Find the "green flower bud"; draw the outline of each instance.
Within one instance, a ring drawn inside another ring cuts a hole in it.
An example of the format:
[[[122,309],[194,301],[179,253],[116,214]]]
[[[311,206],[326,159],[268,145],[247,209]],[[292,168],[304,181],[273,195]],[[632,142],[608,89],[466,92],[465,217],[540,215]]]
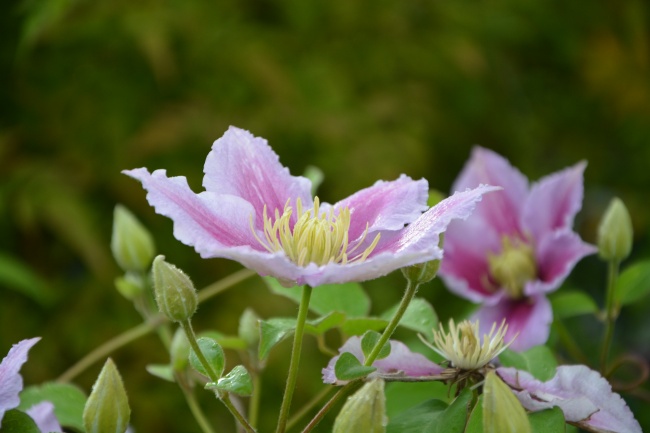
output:
[[[115,208],[114,212],[113,229],[111,243],[111,249],[114,257],[120,267],[126,271],[142,272],[147,270],[155,254],[155,248],[152,236],[149,232],[126,207],[119,204]]]
[[[407,280],[414,284],[422,284],[431,281],[436,275],[440,267],[440,259],[413,265],[400,269]]]
[[[333,433],[348,433],[353,432],[376,433],[384,433],[386,430],[387,419],[386,414],[384,388],[384,381],[381,379],[376,379],[367,383],[346,401],[335,421],[333,429]]]
[[[118,292],[124,296],[127,300],[133,300],[138,297],[142,295],[145,291],[145,283],[143,280],[143,278],[136,274],[131,272],[127,272],[124,276],[116,278],[114,283]]]
[[[189,341],[188,341],[184,330],[179,327],[175,333],[171,342],[170,351],[171,365],[174,371],[181,371],[185,370],[189,363],[190,347]]]
[[[490,371],[485,377],[483,404],[483,431],[486,433],[531,433],[531,427],[526,413],[522,405],[512,391],[498,376],[494,371]]]
[[[248,308],[244,310],[239,322],[239,337],[244,340],[249,348],[253,348],[257,346],[260,336],[259,318],[251,308]]]
[[[153,275],[155,296],[160,311],[173,321],[179,322],[187,320],[195,313],[198,303],[198,298],[196,290],[189,277],[182,271],[175,266],[166,262],[163,255],[159,255],[154,259],[152,271]]]
[[[633,229],[631,219],[628,210],[622,201],[618,198],[613,198],[605,212],[598,229],[598,245],[600,257],[607,261],[612,260],[620,262],[629,256],[632,247],[633,237]]]
[[[113,361],[109,358],[104,365],[96,381],[93,386],[92,391],[85,405],[83,413],[83,422],[87,433],[124,433],[127,429],[130,416],[130,409],[127,396],[123,384],[122,380]]]

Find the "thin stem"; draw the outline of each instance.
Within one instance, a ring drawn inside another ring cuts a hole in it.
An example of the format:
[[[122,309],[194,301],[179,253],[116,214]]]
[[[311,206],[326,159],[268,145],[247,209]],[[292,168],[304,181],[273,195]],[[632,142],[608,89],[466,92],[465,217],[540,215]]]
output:
[[[374,361],[375,361],[384,345],[388,342],[393,333],[407,309],[411,301],[417,292],[419,284],[407,280],[407,286],[401,301],[395,314],[385,329],[380,338],[367,358],[364,363],[365,366],[371,366]]]
[[[182,378],[180,374],[174,374],[175,378],[184,395],[189,408],[201,429],[205,433],[215,433],[212,427],[209,423],[197,401],[192,390],[188,385],[186,381]]]
[[[257,425],[257,420],[258,420],[261,397],[261,389],[262,383],[260,375],[258,371],[255,371],[252,378],[253,382],[253,393],[250,399],[249,404],[249,423],[255,428]]]
[[[304,286],[298,313],[289,369],[289,373],[281,406],[277,426],[276,433],[284,433],[286,426],[292,399],[296,384],[299,365],[305,324],[308,312],[309,304],[313,288],[309,286]]]
[[[607,365],[610,348],[613,336],[615,322],[616,318],[614,296],[615,288],[615,284],[618,277],[619,265],[619,261],[615,260],[610,260],[608,268],[608,279],[606,304],[605,308],[606,316],[606,326],[600,360],[600,371],[605,377],[607,372]]]
[[[103,359],[115,350],[132,342],[150,333],[168,320],[164,316],[159,314],[150,318],[149,320],[138,325],[118,335],[99,346],[86,355],[57,378],[57,382],[69,382],[96,362]]]
[[[245,268],[234,273],[200,290],[198,294],[199,303],[203,302],[217,295],[230,288],[236,284],[257,274],[255,272]]]
[[[355,390],[361,386],[361,380],[357,380],[348,383],[344,386],[338,389],[337,391],[330,399],[312,419],[307,426],[303,429],[302,433],[307,433],[312,431],[324,417],[335,404],[344,396],[348,393]]]
[[[331,386],[329,386],[324,388],[306,404],[296,413],[290,418],[287,424],[287,429],[289,430],[309,412],[312,410],[333,391]]]
[[[200,348],[197,341],[196,336],[192,328],[190,320],[181,321],[180,323],[186,334],[189,343],[196,356],[208,375],[209,379],[213,382],[217,382],[219,377],[205,357]],[[241,425],[250,433],[255,433],[255,431],[237,408],[232,403],[227,392],[216,392],[217,396]]]
[[[560,340],[570,356],[574,359],[573,360],[585,365],[589,365],[589,360],[580,348],[577,343],[573,337],[568,331],[564,323],[559,319],[554,322]]]

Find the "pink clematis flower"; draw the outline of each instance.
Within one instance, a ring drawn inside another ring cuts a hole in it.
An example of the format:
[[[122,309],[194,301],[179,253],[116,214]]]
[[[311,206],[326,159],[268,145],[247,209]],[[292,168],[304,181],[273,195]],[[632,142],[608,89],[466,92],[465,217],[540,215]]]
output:
[[[0,427],[2,424],[2,419],[6,411],[16,408],[20,402],[19,394],[23,388],[23,380],[19,372],[23,364],[26,362],[28,353],[32,346],[40,340],[40,336],[32,339],[23,340],[13,346],[7,355],[0,364]],[[27,414],[35,421],[40,431],[45,432],[63,432],[54,414],[54,406],[49,402],[42,402],[27,410]]]
[[[414,181],[405,175],[392,182],[380,181],[333,205],[322,203],[311,195],[311,183],[308,179],[291,175],[264,139],[255,137],[247,131],[232,127],[214,143],[205,163],[203,185],[206,191],[196,194],[190,189],[184,177],[167,177],[165,169],[150,173],[145,167],[124,172],[140,181],[148,192],[147,199],[157,212],[174,220],[174,236],[182,242],[193,247],[203,258],[220,257],[235,260],[263,275],[272,275],[286,285],[305,284],[312,286],[376,278],[399,268],[441,258],[443,252],[438,246],[438,238],[452,219],[468,217],[483,194],[499,188],[484,186],[458,193],[423,214],[427,207],[428,185],[425,180]]]
[[[557,289],[580,259],[596,251],[595,247],[583,242],[572,229],[573,220],[581,205],[583,193],[583,174],[586,164],[582,162],[546,177],[529,187],[527,179],[501,156],[487,149],[476,147],[454,185],[455,190],[471,188],[483,183],[502,186],[502,193],[489,195],[470,219],[450,225],[445,235],[445,256],[439,273],[451,291],[474,302],[483,304],[473,317],[481,320],[481,334],[489,331],[488,326],[495,322],[499,323],[505,318],[509,326],[506,341],[518,335],[511,348],[515,350],[524,350],[546,342],[552,317],[552,310],[546,294]]]

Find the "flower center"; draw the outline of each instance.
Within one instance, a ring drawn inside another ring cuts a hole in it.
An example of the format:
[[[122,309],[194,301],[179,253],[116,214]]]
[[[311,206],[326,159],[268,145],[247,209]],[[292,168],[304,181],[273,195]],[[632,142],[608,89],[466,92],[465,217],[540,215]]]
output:
[[[282,215],[276,208],[274,218],[268,216],[266,204],[263,209],[264,231],[264,239],[260,238],[254,229],[252,215],[250,220],[251,228],[255,237],[262,246],[270,252],[283,251],[296,265],[304,267],[310,263],[314,263],[320,266],[330,263],[340,263],[344,264],[364,261],[373,251],[380,239],[380,234],[377,234],[371,244],[363,251],[355,255],[355,251],[364,241],[368,232],[368,223],[360,239],[350,248],[348,236],[351,217],[349,207],[344,207],[336,215],[332,207],[328,213],[320,211],[320,203],[318,197],[314,197],[314,209],[304,212],[300,198],[296,199],[296,213],[297,219],[292,228],[291,219],[294,210],[290,204],[290,199],[286,202]]]
[[[531,245],[517,238],[512,238],[504,236],[502,242],[502,251],[498,254],[488,254],[488,262],[490,274],[499,285],[505,289],[510,298],[515,299],[520,299],[523,295],[525,283],[536,278],[537,272],[537,268],[533,249]]]
[[[434,345],[429,347],[451,362],[454,367],[464,370],[476,370],[486,365],[510,345],[514,339],[508,343],[504,344],[504,337],[507,331],[508,327],[504,319],[497,330],[495,321],[489,333],[483,336],[482,344],[479,334],[479,321],[471,322],[466,320],[456,326],[452,318],[450,319],[448,332],[441,326],[439,330],[434,332]]]

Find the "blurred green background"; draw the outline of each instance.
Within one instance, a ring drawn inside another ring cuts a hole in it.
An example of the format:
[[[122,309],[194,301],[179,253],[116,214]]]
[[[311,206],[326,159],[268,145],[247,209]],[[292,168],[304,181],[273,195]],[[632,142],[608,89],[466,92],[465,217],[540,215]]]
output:
[[[43,336],[24,369],[27,384],[53,379],[96,345],[140,322],[137,312],[114,290],[113,279],[119,274],[109,249],[113,207],[123,202],[154,232],[159,252],[190,274],[200,288],[241,267],[225,260],[201,260],[194,251],[173,239],[170,221],[153,213],[139,184],[119,172],[134,167],[166,168],[171,175],[185,175],[197,192],[200,188],[203,163],[213,141],[233,124],[266,138],[292,173],[301,174],[308,164],[320,167],[326,175],[318,196],[331,203],[379,179],[394,179],[402,173],[428,179],[432,187],[447,192],[475,143],[503,154],[533,180],[583,159],[587,160],[585,204],[575,226],[586,241],[594,242],[597,223],[611,196],[620,195],[632,212],[636,238],[634,257],[649,258],[650,113],[650,6],[642,0],[579,1],[541,0],[366,1],[174,0],[28,0],[2,3],[0,17],[0,354],[23,337]],[[151,335],[113,354],[131,398],[134,427],[141,432],[199,432],[176,388],[144,373],[145,364],[167,362],[157,337]],[[259,279],[253,278],[200,308],[196,327],[214,327],[234,335],[242,309],[250,305],[263,317],[295,314],[295,305],[269,294]],[[627,309],[617,329],[616,350],[626,347],[645,358],[650,355],[647,299]],[[289,344],[283,344],[271,359],[263,400],[271,423],[279,403],[268,396],[283,386]],[[601,303],[605,268],[593,257],[582,261],[568,284],[589,290]],[[365,284],[379,312],[398,300],[403,286],[400,274]],[[438,281],[422,290],[443,318],[464,309],[467,304],[450,296]],[[318,388],[318,375],[327,358],[321,356],[304,363],[298,402]],[[586,341],[603,331],[599,322],[585,319],[570,324]],[[627,396],[641,419],[649,418],[637,410],[647,404],[648,390]],[[98,364],[77,379],[87,392],[100,369]],[[207,398],[203,404],[213,418],[225,416],[219,404]],[[230,432],[230,418],[215,422]]]

